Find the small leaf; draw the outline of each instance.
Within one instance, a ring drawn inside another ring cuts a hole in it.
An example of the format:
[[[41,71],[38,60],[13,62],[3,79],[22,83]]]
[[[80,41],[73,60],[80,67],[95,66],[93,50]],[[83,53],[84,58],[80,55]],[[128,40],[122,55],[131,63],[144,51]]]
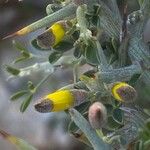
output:
[[[118,44],[114,37],[112,38],[111,39],[111,43],[113,48],[116,53],[118,52]]]
[[[9,98],[13,101],[14,101],[18,99],[28,93],[28,91],[27,90],[24,90],[20,91],[14,94]]]
[[[132,76],[129,82],[129,85],[134,86],[135,86],[136,82],[137,82],[141,75],[142,74],[136,74]]]
[[[22,56],[26,57],[24,58],[29,58],[31,56],[29,52],[22,51],[21,54],[22,52]]]
[[[49,58],[49,62],[52,64],[56,62],[62,55],[62,53],[58,52],[54,52],[50,54]]]
[[[120,127],[122,126],[114,120],[113,117],[109,116],[111,117],[108,117],[108,121],[106,129],[111,130],[115,130],[119,128]]]
[[[144,1],[145,0],[138,0],[140,6],[142,6],[142,5]]]
[[[81,48],[78,46],[76,46],[74,50],[74,55],[76,58],[80,58],[82,54]]]
[[[65,52],[72,49],[73,47],[73,43],[66,41],[62,41],[60,42],[55,46],[53,47],[56,51]]]
[[[13,41],[13,44],[16,49],[20,51],[28,52],[28,51],[23,45],[18,42],[17,43],[14,39]]]
[[[8,72],[13,75],[16,76],[20,73],[20,70],[12,67],[8,65],[5,65],[5,67],[7,71]]]
[[[95,44],[93,43],[95,42],[90,41],[87,46],[85,50],[85,57],[88,63],[92,65],[99,65],[99,62],[97,56],[97,48]]]
[[[85,114],[83,113],[87,112],[88,109],[91,104],[91,103],[92,102],[88,101],[84,103],[83,103],[80,105],[75,107],[76,110],[82,114]]]
[[[30,94],[22,103],[20,109],[21,112],[24,112],[26,110],[30,103],[32,99],[33,95],[34,94]]]
[[[113,108],[113,106],[109,104],[105,104],[105,106],[107,110],[107,114],[108,116],[112,116]]]
[[[30,90],[34,90],[35,88],[34,84],[30,81],[29,80],[27,84],[29,89]]]
[[[50,49],[45,49],[41,47],[37,44],[37,40],[35,39],[31,41],[31,44],[35,49],[43,51],[52,50]]]
[[[13,63],[15,64],[22,61],[29,59],[24,57],[20,57],[16,59]]]
[[[75,132],[79,131],[79,127],[73,122],[75,121],[70,121],[68,128],[69,133],[77,133]]]
[[[122,124],[123,122],[123,113],[121,109],[114,109],[113,112],[113,118],[117,123]]]

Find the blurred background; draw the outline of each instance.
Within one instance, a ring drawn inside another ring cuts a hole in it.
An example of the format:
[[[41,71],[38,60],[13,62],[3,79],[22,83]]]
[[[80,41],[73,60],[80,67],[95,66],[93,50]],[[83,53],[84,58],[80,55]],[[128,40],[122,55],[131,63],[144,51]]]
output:
[[[0,0],[0,69],[0,119],[0,128],[11,134],[23,139],[35,146],[39,150],[67,150],[86,149],[85,145],[75,140],[74,138],[67,134],[67,130],[69,121],[69,117],[63,112],[57,113],[41,114],[35,111],[33,105],[35,101],[30,105],[25,113],[20,113],[19,108],[22,101],[21,99],[15,102],[10,102],[10,97],[13,93],[18,91],[20,89],[25,89],[28,80],[32,80],[34,84],[37,84],[39,80],[43,78],[43,74],[37,74],[32,77],[27,77],[19,79],[7,80],[8,74],[4,70],[3,64],[10,64],[20,53],[13,47],[12,43],[12,39],[5,40],[1,40],[2,38],[43,17],[46,16],[45,8],[52,0],[25,0],[21,1],[13,0]],[[61,69],[56,72],[55,76],[51,76],[47,83],[42,86],[39,91],[37,96],[35,94],[34,100],[38,99],[45,94],[51,91],[53,91],[67,84],[72,82],[72,74],[70,70],[66,70],[62,71]],[[41,54],[41,52],[36,50],[31,47],[30,42],[38,33],[39,32],[32,33],[26,36],[21,37],[17,38],[12,38],[21,43],[26,47],[33,53],[42,55],[46,55],[47,52]],[[15,147],[0,137],[0,150],[15,150]],[[27,66],[35,63],[35,59],[31,61],[24,61],[26,62],[19,65],[14,65],[18,67]]]
[[[19,89],[24,89],[28,80],[32,80],[36,84],[43,76],[42,74],[38,74],[32,77],[26,77],[22,79],[7,80],[8,74],[4,70],[3,64],[9,64],[18,56],[18,52],[13,47],[12,43],[12,39],[5,40],[1,40],[2,38],[43,17],[46,16],[45,8],[52,0],[25,0],[21,1],[13,0],[0,0],[0,69],[0,119],[0,129],[2,129],[13,135],[17,136],[25,140],[33,145],[40,150],[87,150],[88,148],[83,144],[79,142],[74,138],[67,134],[67,129],[69,121],[69,117],[63,112],[57,113],[41,114],[35,111],[33,106],[34,102],[30,105],[25,113],[20,113],[19,108],[22,101],[10,102],[10,96]],[[47,83],[42,86],[39,91],[37,95],[35,95],[34,100],[37,100],[43,95],[51,91],[53,91],[63,86],[72,82],[72,73],[70,69],[61,71],[61,69],[56,72],[55,76],[51,76]],[[18,41],[24,45],[33,53],[43,55],[47,55],[47,52],[42,53],[39,51],[37,51],[31,47],[30,42],[40,31],[22,37],[16,38],[12,38]],[[10,144],[4,140],[0,136],[0,150],[15,150],[14,146]],[[147,25],[144,36],[145,36],[146,41],[150,41],[150,36],[149,25]],[[36,62],[33,59],[32,61],[26,62],[20,65],[17,65],[17,67],[27,66]],[[134,1],[130,2],[130,6],[132,10],[136,10],[138,4]],[[122,1],[117,1],[120,3]]]

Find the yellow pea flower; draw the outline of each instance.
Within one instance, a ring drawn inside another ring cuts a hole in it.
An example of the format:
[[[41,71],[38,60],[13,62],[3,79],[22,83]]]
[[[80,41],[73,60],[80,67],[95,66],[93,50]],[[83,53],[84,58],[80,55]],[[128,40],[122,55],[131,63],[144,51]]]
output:
[[[88,92],[84,90],[78,90],[75,89],[71,90],[59,90],[53,93],[46,95],[41,101],[36,104],[35,105],[35,109],[40,112],[44,113],[49,112],[53,112],[62,111],[78,105],[79,105],[87,100],[88,94]]]
[[[115,82],[111,88],[111,91],[114,98],[119,101],[122,102],[129,102],[127,103],[132,102],[136,99],[137,96],[137,93],[135,89],[131,86],[124,82],[116,82],[116,84]]]
[[[45,49],[52,47],[53,47],[63,40],[64,37],[67,30],[71,25],[71,23],[63,20],[61,21],[59,21],[55,23],[48,29],[43,33],[37,37],[37,44],[41,47]]]

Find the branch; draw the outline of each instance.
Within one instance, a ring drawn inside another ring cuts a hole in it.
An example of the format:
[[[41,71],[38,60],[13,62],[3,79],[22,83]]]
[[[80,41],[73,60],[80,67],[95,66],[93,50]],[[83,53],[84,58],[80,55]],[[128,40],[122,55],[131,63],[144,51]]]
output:
[[[97,76],[101,83],[101,81],[108,83],[111,83],[119,81],[126,81],[130,80],[133,75],[136,74],[141,74],[142,72],[142,70],[139,64],[135,64],[131,65],[132,66],[117,69],[113,69],[101,72],[99,72],[98,71]]]

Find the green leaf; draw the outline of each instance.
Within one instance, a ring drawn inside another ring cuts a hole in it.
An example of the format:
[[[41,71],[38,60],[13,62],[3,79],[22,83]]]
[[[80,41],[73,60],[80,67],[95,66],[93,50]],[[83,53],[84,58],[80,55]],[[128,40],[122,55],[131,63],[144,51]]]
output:
[[[80,105],[75,107],[75,109],[81,113],[81,114],[85,114],[83,113],[87,112],[88,109],[91,104],[91,103],[92,102],[88,101],[84,103],[83,103]]]
[[[113,130],[119,129],[118,128],[122,126],[119,124],[119,123],[115,121],[113,117],[109,116],[108,119],[108,121],[106,129],[114,131]]]
[[[105,104],[105,106],[107,110],[107,114],[108,116],[112,116],[113,108],[113,106],[109,104]]]
[[[0,130],[0,136],[4,138],[6,140],[12,144],[16,146],[17,150],[37,150],[37,149],[25,141],[8,133],[2,130]]]
[[[116,40],[114,39],[116,38],[111,38],[111,43],[113,48],[116,53],[118,52],[118,44]]]
[[[29,58],[31,56],[29,52],[22,51],[21,54],[22,52],[22,56],[26,57],[24,58]]]
[[[45,51],[52,50],[50,49],[45,49],[41,47],[37,44],[37,40],[35,39],[31,41],[31,44],[34,48],[38,50]]]
[[[24,57],[20,57],[16,59],[13,63],[15,64],[22,61],[29,59]]]
[[[114,109],[113,112],[113,118],[117,123],[122,124],[123,122],[123,113],[121,109]]]
[[[97,48],[95,44],[93,43],[95,42],[89,41],[88,45],[86,46],[85,53],[85,57],[88,63],[92,65],[99,65],[99,62],[97,56]]]
[[[144,1],[145,0],[138,0],[140,6],[142,6],[142,5]]]
[[[22,103],[20,109],[20,110],[22,113],[25,112],[25,111],[29,105],[32,99],[33,95],[34,94],[30,94]]]
[[[80,46],[76,46],[74,50],[74,55],[76,58],[80,58],[82,54],[82,52]]]
[[[28,93],[28,91],[27,90],[23,90],[18,92],[17,92],[10,97],[11,100],[14,101],[18,99]]]
[[[17,76],[20,72],[20,70],[12,67],[8,65],[5,65],[6,71],[15,76]]]
[[[52,64],[56,62],[62,55],[62,53],[58,52],[54,52],[50,54],[49,58],[49,62]]]
[[[35,88],[34,84],[30,81],[28,81],[27,85],[30,91],[34,90]]]
[[[75,121],[70,121],[68,128],[68,132],[71,133],[77,133],[75,132],[79,131],[79,127],[73,122]]]
[[[60,42],[55,46],[53,47],[56,51],[65,52],[72,49],[73,47],[73,43],[66,41],[62,41]]]
[[[28,52],[28,51],[23,45],[18,42],[17,43],[14,39],[12,42],[15,48],[20,51]]]
[[[75,107],[75,109],[79,112],[87,119],[88,118],[87,113],[89,107],[91,103],[89,100],[88,102],[86,102],[80,105]],[[75,121],[70,121],[68,128],[68,131],[71,133],[75,133],[80,130],[78,126],[73,122]]]
[[[141,74],[136,74],[132,76],[129,82],[129,85],[134,86],[135,86],[136,83],[139,78],[140,78]]]

